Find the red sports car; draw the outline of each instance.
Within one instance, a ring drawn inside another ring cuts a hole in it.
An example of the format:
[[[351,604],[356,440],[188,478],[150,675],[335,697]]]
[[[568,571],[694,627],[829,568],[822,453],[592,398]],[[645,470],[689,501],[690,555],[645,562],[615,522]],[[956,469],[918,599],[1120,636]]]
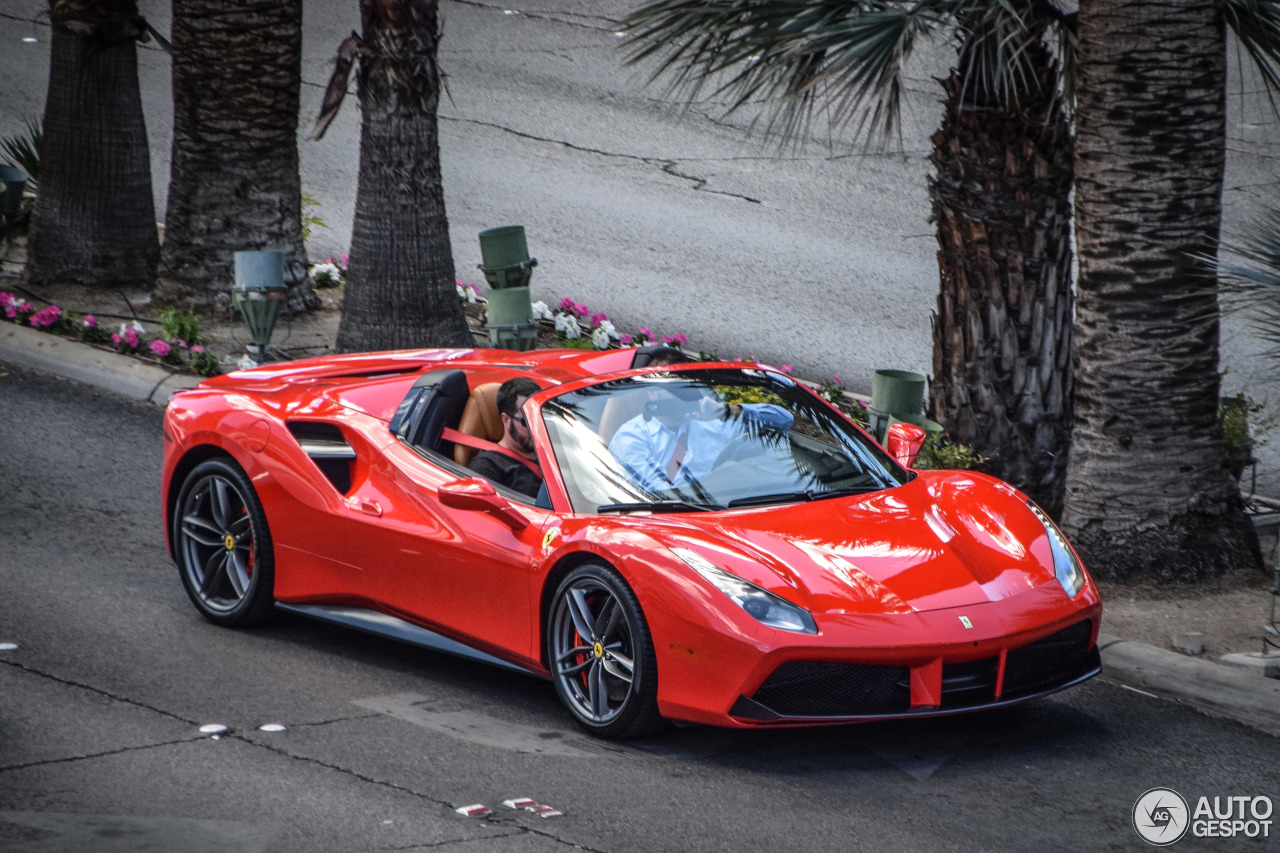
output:
[[[230,373],[173,396],[166,413],[163,495],[167,543],[190,599],[206,618],[223,625],[248,625],[279,609],[372,631],[549,678],[577,722],[598,736],[633,736],[667,719],[737,727],[822,724],[955,713],[1019,702],[1079,683],[1099,672],[1100,594],[1052,520],[1015,488],[990,477],[966,471],[914,471],[902,467],[850,420],[799,382],[767,367],[729,363],[647,364],[651,350],[606,351],[423,350],[326,357]],[[515,376],[537,385],[515,418],[531,436],[537,459],[522,463],[544,479],[535,496],[483,479],[468,467],[477,452],[505,453],[496,390]]]

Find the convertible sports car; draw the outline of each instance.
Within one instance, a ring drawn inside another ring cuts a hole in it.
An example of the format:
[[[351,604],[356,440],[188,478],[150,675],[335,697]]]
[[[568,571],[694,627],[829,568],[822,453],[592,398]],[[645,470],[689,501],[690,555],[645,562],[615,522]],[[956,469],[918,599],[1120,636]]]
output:
[[[1010,485],[974,472],[906,470],[838,410],[794,380],[769,368],[738,363],[647,365],[651,350],[604,351],[423,350],[327,357],[233,372],[174,396],[166,411],[163,498],[167,543],[190,599],[205,617],[221,625],[248,625],[279,609],[352,626],[549,678],[573,717],[599,737],[635,736],[667,719],[737,727],[823,724],[955,713],[1019,702],[1075,685],[1099,672],[1100,595],[1050,517]],[[495,400],[499,383],[522,375],[541,387],[521,408],[545,482],[536,498],[477,477],[467,464],[504,435]]]

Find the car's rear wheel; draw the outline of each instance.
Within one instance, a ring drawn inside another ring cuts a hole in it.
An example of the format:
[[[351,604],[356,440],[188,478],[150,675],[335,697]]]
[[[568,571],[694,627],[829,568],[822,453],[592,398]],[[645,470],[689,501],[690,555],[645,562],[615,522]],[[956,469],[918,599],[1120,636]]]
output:
[[[652,731],[662,723],[657,708],[657,668],[652,642],[642,610],[632,590],[617,572],[601,563],[583,563],[567,575],[556,590],[549,613],[546,642],[550,667],[558,694],[569,710],[585,728],[599,737],[633,737]]]
[[[201,463],[189,474],[179,493],[173,523],[174,553],[184,587],[195,606],[208,620],[226,626],[257,624],[272,613],[274,576],[271,539],[262,505],[246,473],[230,459],[214,458]]]

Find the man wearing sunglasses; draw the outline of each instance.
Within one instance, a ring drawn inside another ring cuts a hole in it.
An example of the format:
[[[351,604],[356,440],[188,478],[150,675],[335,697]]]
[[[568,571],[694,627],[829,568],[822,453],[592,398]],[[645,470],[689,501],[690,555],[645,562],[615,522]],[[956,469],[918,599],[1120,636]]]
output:
[[[533,468],[514,457],[523,457],[536,465],[537,458],[532,435],[522,408],[528,397],[538,392],[541,388],[528,377],[517,377],[502,383],[497,394],[497,406],[504,429],[504,433],[498,445],[508,451],[482,450],[474,456],[469,466],[473,471],[497,484],[509,487],[531,497],[537,497],[544,480],[534,472]]]

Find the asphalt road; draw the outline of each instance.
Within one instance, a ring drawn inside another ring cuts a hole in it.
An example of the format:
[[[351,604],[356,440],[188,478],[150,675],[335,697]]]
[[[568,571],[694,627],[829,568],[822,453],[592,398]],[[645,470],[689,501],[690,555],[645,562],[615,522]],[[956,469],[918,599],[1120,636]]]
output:
[[[448,77],[449,97],[441,104],[441,154],[455,260],[460,277],[478,282],[478,231],[501,224],[524,223],[538,266],[532,279],[534,297],[554,301],[568,295],[612,316],[623,331],[647,325],[662,333],[684,332],[701,349],[795,365],[799,375],[819,380],[835,373],[854,390],[868,394],[874,369],[887,367],[930,372],[930,315],[937,298],[936,246],[926,186],[930,137],[939,120],[937,76],[952,58],[948,46],[924,51],[909,76],[902,142],[889,153],[867,152],[817,120],[804,147],[783,149],[746,132],[751,115],[726,117],[717,105],[684,110],[665,101],[662,86],[644,86],[648,72],[626,67],[615,31],[635,0],[442,0],[441,64]],[[308,248],[316,259],[347,251],[357,179],[359,111],[352,97],[322,142],[306,142],[340,40],[360,25],[356,0],[305,0],[301,162],[304,190],[319,200],[328,229],[317,229]],[[1246,234],[1261,202],[1275,199],[1280,182],[1275,119],[1254,80],[1233,57],[1225,215],[1228,239]],[[0,13],[0,137],[19,132],[24,118],[42,113],[47,74],[48,27],[39,17],[45,0],[5,0]],[[172,116],[169,57],[152,43],[140,50],[140,78],[150,135],[158,213],[165,209]],[[1280,381],[1243,316],[1232,316],[1223,329],[1225,388],[1280,406]],[[1280,494],[1280,441],[1263,450],[1262,491]],[[169,0],[140,0],[139,7],[161,32],[169,32]]]
[[[944,720],[814,730],[734,732],[692,727],[621,745],[596,743],[579,733],[545,682],[296,618],[248,632],[216,628],[195,614],[163,549],[159,519],[160,411],[51,376],[0,364],[0,847],[8,851],[333,851],[393,849],[658,851],[1142,849],[1130,822],[1133,803],[1147,789],[1165,785],[1186,796],[1279,796],[1277,739],[1097,679],[1072,691],[1019,708]],[[1275,831],[1266,841],[1185,838],[1179,849],[1276,849]],[[527,796],[565,813],[550,820],[501,808],[502,800]],[[462,819],[453,809],[477,802],[496,810],[489,819]],[[214,740],[197,729],[208,722],[228,725],[232,732]],[[283,732],[259,731],[266,722],[283,724]]]

